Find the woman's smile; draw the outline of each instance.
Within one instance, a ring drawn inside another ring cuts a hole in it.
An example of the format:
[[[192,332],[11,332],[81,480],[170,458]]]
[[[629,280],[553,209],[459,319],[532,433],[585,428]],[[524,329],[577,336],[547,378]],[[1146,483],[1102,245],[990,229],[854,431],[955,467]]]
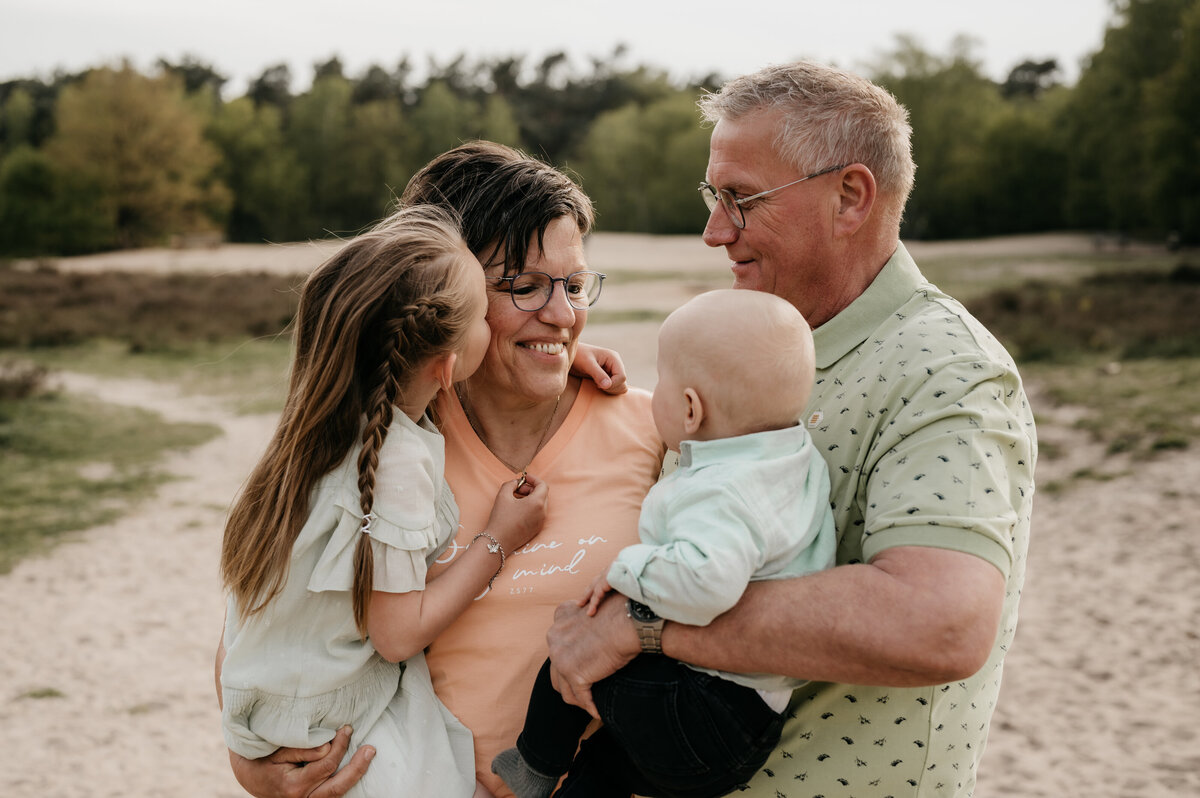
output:
[[[524,342],[517,345],[543,354],[552,355],[562,355],[566,350],[566,345],[562,342]]]

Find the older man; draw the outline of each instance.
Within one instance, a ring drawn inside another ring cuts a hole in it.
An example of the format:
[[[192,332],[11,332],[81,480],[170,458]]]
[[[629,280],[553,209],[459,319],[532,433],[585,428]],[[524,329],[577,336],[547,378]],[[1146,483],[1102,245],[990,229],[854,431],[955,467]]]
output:
[[[610,599],[591,620],[570,604],[560,607],[549,638],[557,685],[569,700],[590,704],[590,685],[636,655],[659,630],[663,652],[685,662],[728,671],[780,673],[812,681],[795,692],[781,744],[745,793],[752,796],[971,796],[1008,650],[1013,638],[1027,550],[1036,446],[1033,421],[1015,365],[1000,345],[963,307],[924,279],[899,239],[900,218],[914,179],[906,111],[886,91],[849,73],[799,62],[736,79],[700,103],[713,128],[708,170],[700,191],[711,210],[703,240],[729,253],[736,287],[767,291],[793,302],[815,329],[818,382],[804,420],[831,467],[833,508],[839,534],[838,567],[812,576],[751,585],[735,608],[704,628],[627,617],[624,602]]]

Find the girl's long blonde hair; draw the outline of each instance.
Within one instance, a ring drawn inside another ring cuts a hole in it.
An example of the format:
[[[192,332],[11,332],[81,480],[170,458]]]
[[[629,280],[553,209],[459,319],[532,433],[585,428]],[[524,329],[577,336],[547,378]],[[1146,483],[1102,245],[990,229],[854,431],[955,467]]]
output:
[[[456,350],[471,321],[470,283],[480,268],[462,239],[456,220],[444,210],[422,205],[398,210],[371,230],[355,238],[311,274],[303,287],[294,326],[294,354],[287,400],[277,428],[262,458],[253,470],[226,523],[221,559],[221,576],[245,618],[259,612],[284,588],[293,545],[308,517],[311,492],[321,478],[344,460],[359,439],[363,445],[357,463],[362,516],[371,514],[379,452],[412,371],[436,355]],[[357,541],[352,597],[355,621],[361,635],[366,636],[367,608],[372,589],[373,559],[367,533]]]

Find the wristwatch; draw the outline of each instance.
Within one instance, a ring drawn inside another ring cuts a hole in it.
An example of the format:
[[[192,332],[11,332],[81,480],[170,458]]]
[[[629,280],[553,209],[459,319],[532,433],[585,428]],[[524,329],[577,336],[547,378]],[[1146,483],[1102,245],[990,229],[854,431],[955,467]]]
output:
[[[665,620],[659,616],[648,606],[629,598],[627,602],[627,616],[633,620],[643,653],[662,653],[662,632]]]

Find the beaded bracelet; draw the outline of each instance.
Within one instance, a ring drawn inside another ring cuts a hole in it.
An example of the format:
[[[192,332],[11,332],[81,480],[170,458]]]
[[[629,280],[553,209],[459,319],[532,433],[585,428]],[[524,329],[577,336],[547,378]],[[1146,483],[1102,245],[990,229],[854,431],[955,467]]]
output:
[[[500,565],[497,570],[489,580],[488,585],[489,590],[493,588],[495,578],[502,572],[506,559],[506,555],[499,541],[488,532],[484,531],[475,535],[471,542],[472,544],[480,538],[486,538],[491,542],[486,545],[486,547],[490,553],[499,553],[501,558]]]

